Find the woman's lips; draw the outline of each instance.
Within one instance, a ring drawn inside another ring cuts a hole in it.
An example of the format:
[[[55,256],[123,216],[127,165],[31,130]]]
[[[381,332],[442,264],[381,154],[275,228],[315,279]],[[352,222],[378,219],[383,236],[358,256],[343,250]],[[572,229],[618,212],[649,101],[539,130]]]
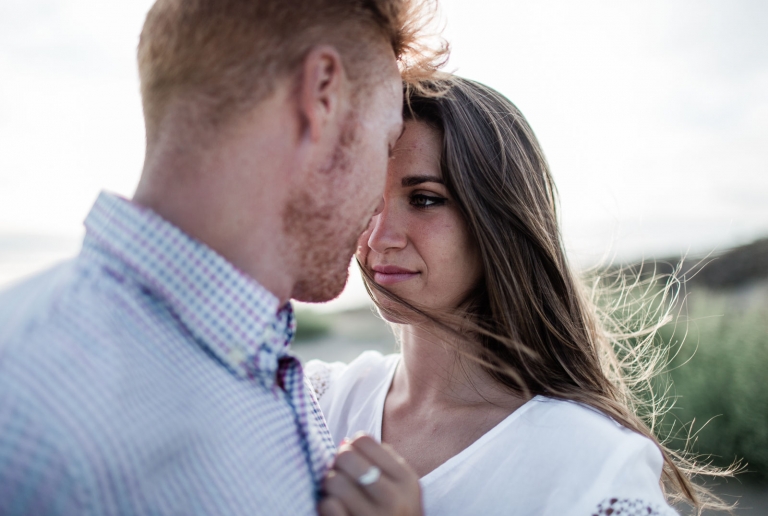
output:
[[[372,268],[374,279],[379,285],[389,285],[409,280],[419,275],[419,272],[417,272],[394,266],[376,266]]]

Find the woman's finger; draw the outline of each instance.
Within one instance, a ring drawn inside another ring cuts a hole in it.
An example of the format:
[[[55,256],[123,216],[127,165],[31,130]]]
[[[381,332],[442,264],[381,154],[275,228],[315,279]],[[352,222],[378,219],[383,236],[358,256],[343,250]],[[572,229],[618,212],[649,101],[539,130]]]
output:
[[[383,507],[387,507],[391,502],[395,488],[392,480],[376,466],[374,465],[359,452],[350,446],[344,445],[340,449],[333,467],[337,470],[345,474],[359,485],[361,490],[375,502]],[[370,478],[365,484],[361,480],[368,475]],[[379,477],[375,478],[378,472]]]
[[[404,481],[410,481],[418,477],[406,462],[388,446],[380,444],[371,437],[367,435],[360,435],[355,437],[348,445],[359,452],[370,462],[378,467],[387,475],[397,482]]]
[[[330,496],[322,499],[318,505],[318,514],[321,516],[351,516],[349,512],[346,509],[344,505],[339,499]]]
[[[340,471],[332,470],[326,476],[323,483],[323,489],[326,494],[339,500],[351,515],[362,516],[375,514],[376,510],[373,502],[370,497],[365,494],[362,487],[353,479],[346,474]]]

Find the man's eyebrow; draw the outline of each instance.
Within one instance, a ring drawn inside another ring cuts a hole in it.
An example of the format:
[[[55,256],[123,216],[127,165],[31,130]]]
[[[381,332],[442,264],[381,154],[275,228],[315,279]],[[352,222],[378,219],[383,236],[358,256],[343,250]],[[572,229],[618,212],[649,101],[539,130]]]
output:
[[[409,176],[402,178],[401,183],[403,187],[410,187],[429,182],[441,184],[445,184],[442,178],[436,176],[428,175],[423,176]]]

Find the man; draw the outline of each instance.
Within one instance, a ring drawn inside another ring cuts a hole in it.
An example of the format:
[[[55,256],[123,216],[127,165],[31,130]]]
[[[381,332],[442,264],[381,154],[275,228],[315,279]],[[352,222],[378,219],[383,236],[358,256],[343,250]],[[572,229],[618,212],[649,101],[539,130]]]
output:
[[[423,76],[434,70],[431,62],[411,51],[420,48],[417,31],[424,12],[409,0],[158,0],[147,16],[138,51],[147,141],[145,166],[133,202],[102,193],[87,219],[83,250],[77,258],[0,295],[0,514],[137,514],[314,514],[319,483],[331,460],[333,448],[297,360],[287,351],[295,328],[288,298],[323,302],[341,293],[357,238],[378,207],[385,178],[388,151],[401,133],[401,79],[396,60],[414,65],[410,73]]]

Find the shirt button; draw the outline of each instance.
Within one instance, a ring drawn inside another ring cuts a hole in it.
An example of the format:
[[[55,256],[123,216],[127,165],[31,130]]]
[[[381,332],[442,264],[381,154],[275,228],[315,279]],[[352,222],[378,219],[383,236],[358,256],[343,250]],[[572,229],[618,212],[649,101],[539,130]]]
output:
[[[246,360],[246,356],[244,352],[238,348],[233,348],[235,349],[230,350],[228,354],[228,358],[231,363],[238,365],[242,363]]]

